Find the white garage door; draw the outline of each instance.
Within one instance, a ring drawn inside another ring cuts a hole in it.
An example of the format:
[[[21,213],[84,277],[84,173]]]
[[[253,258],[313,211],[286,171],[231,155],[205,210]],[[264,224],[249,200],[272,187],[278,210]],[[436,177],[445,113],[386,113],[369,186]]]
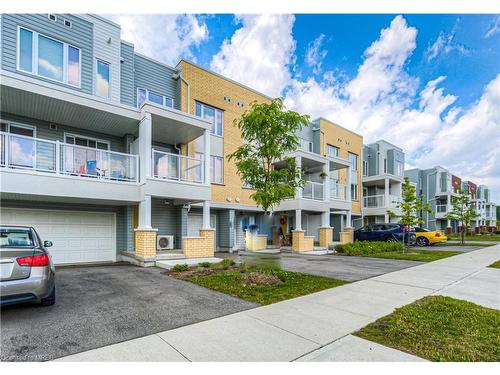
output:
[[[203,223],[203,219],[202,215],[196,214],[189,214],[188,217],[187,232],[187,236],[190,237],[198,237],[199,235],[199,231],[202,227]],[[210,224],[212,229],[216,229],[216,217],[215,215],[211,215],[210,220]]]
[[[34,227],[43,241],[48,240],[53,241],[53,246],[48,249],[55,264],[96,262],[116,260],[115,241],[115,213],[66,211],[26,209],[2,208],[0,221],[4,225],[18,225]]]

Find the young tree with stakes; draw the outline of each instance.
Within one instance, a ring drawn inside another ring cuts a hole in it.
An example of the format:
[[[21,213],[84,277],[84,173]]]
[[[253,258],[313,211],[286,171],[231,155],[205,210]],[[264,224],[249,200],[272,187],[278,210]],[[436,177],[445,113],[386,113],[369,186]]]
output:
[[[408,231],[411,226],[416,226],[422,224],[423,220],[420,215],[421,212],[431,213],[430,203],[424,203],[423,201],[424,195],[417,196],[415,187],[410,182],[409,178],[405,176],[402,188],[402,201],[396,203],[396,208],[401,209],[401,214],[399,215],[392,211],[388,210],[387,212],[390,217],[399,218],[400,222],[407,227]],[[407,240],[406,245],[409,241],[409,235],[403,236],[403,247],[405,244],[404,242],[405,236]]]
[[[449,220],[454,220],[458,221],[461,227],[460,234],[461,242],[462,246],[465,242],[465,234],[470,226],[472,220],[480,215],[476,214],[470,198],[470,194],[462,189],[457,196],[452,196],[452,208],[450,212],[445,215],[445,218]]]
[[[294,158],[285,156],[298,149],[301,144],[296,133],[309,124],[309,116],[285,109],[282,99],[277,98],[268,103],[252,103],[249,111],[245,112],[239,120],[235,120],[235,124],[241,132],[244,143],[232,153],[227,156],[228,162],[234,158],[238,173],[244,184],[256,190],[249,196],[268,213],[275,206],[285,199],[294,196],[296,189],[302,187],[305,182],[303,178],[301,169],[297,166]],[[284,161],[283,165],[276,169],[275,164],[280,161]]]

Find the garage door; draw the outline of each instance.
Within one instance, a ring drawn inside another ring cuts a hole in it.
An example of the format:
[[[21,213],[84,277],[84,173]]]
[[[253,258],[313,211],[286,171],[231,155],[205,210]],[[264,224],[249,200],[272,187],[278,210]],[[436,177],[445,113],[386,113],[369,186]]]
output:
[[[192,237],[198,237],[199,235],[199,231],[202,227],[203,223],[203,219],[202,215],[196,214],[188,214],[187,236]],[[211,214],[210,218],[210,222],[211,228],[215,229],[216,227],[216,216]]]
[[[46,210],[3,208],[1,212],[1,224],[6,225],[21,225],[34,227],[42,239],[42,241],[49,240],[53,242],[53,246],[48,249],[53,259],[56,264],[116,261],[115,240],[115,213]]]

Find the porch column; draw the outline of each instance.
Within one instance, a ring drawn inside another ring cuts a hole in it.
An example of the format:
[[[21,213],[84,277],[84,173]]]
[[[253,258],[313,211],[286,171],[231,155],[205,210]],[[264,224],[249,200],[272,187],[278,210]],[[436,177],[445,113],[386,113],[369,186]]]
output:
[[[301,209],[296,209],[295,212],[295,229],[293,230],[300,231],[302,230],[302,226],[301,213],[302,215]]]
[[[325,211],[321,213],[321,226],[324,227],[330,227],[330,213],[329,211]]]
[[[152,228],[151,223],[151,196],[149,195],[145,195],[143,201],[140,202],[139,206],[138,229],[150,229]]]
[[[157,230],[151,227],[151,195],[145,195],[143,200],[139,203],[138,228],[134,229],[135,241],[135,256],[145,261],[151,261],[155,259],[157,250],[156,245]]]
[[[389,179],[386,177],[384,180],[384,207],[391,207],[390,194],[390,188]],[[387,220],[386,221],[387,223]]]
[[[210,185],[211,181],[210,170],[210,165],[211,159],[210,161],[211,149],[211,139],[210,130],[205,130],[204,133],[204,175],[205,179],[204,180],[206,185]]]
[[[296,164],[297,168],[301,169],[302,161],[302,160],[301,156],[296,156],[295,159]],[[302,198],[302,188],[298,188],[296,194],[296,199],[298,199]]]
[[[326,201],[330,201],[330,182],[329,165],[329,161],[326,161],[328,162],[324,165],[323,166],[323,171],[326,175],[326,176],[323,181],[324,181],[323,185],[324,193],[324,200]]]
[[[211,201],[207,200],[203,202],[203,224],[202,229],[211,229],[210,222],[210,202]]]
[[[451,196],[449,193],[447,196],[447,200],[446,209],[447,213],[451,211]],[[451,221],[449,218],[447,221],[447,228],[451,227]]]
[[[143,183],[147,177],[151,177],[152,173],[152,166],[151,162],[152,156],[152,124],[151,113],[145,112],[143,117],[139,125],[139,150],[140,172],[140,179]]]
[[[346,191],[347,195],[347,199],[349,203],[351,208],[347,211],[346,218],[347,223],[344,225],[349,228],[351,227],[351,215],[352,205],[351,186],[351,167],[347,167],[347,186]]]

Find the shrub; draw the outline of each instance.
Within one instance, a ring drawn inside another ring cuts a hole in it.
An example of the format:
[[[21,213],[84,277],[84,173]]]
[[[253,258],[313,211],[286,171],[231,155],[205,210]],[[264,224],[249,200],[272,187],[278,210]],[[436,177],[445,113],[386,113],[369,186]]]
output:
[[[334,249],[339,253],[346,255],[350,255],[354,256],[357,255],[372,254],[386,252],[403,251],[403,245],[398,242],[392,242],[370,241],[358,241],[353,243],[341,244],[337,244]]]
[[[210,268],[211,264],[210,262],[200,262],[198,265],[203,268]]]
[[[187,264],[176,264],[172,269],[173,272],[179,272],[188,271],[189,269],[189,265]]]

